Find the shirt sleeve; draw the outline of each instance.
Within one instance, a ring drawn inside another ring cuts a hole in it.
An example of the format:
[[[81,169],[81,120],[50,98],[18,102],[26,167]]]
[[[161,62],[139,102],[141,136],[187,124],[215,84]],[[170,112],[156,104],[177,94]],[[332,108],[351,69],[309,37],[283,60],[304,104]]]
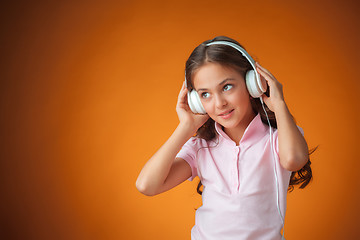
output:
[[[274,133],[273,138],[274,142],[273,145],[274,143],[273,147],[275,144],[275,151],[279,158],[279,152],[278,137],[278,133],[277,129]],[[304,132],[302,128],[299,126],[297,126],[297,127],[303,136],[304,136]]]
[[[198,147],[197,146],[197,138],[193,137],[186,142],[176,156],[176,158],[180,158],[185,160],[190,166],[192,170],[192,176],[187,180],[192,181],[197,175],[198,177],[197,170],[197,163],[196,156]]]

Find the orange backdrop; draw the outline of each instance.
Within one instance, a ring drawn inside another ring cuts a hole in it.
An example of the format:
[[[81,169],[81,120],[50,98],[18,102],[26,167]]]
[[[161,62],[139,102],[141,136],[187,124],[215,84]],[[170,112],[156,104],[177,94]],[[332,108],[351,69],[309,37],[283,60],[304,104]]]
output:
[[[360,120],[357,105],[359,84],[358,73],[360,30],[359,4],[349,0],[337,1],[212,1],[185,1],[176,1],[43,1],[17,1],[1,7],[1,116],[1,205],[1,239],[190,239],[190,230],[194,223],[195,208],[201,206],[201,198],[195,191],[197,182],[187,182],[172,190],[155,197],[142,196],[135,188],[135,181],[143,165],[167,139],[178,124],[175,108],[178,93],[184,78],[184,64],[191,51],[203,41],[219,35],[225,35],[236,39],[283,84],[285,99],[298,124],[304,129],[309,147],[320,146],[312,156],[314,180],[306,190],[296,190],[288,195],[288,206],[285,229],[286,239],[354,239],[360,236],[359,219],[359,154],[357,150]]]

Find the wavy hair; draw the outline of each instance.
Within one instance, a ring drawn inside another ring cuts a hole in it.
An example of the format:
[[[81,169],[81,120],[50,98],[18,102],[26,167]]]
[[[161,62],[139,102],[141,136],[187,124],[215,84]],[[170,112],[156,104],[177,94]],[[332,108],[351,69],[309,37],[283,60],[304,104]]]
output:
[[[193,80],[193,76],[196,71],[205,64],[209,62],[214,63],[218,63],[224,66],[231,67],[240,73],[243,77],[245,79],[246,72],[253,69],[251,65],[245,57],[237,50],[230,46],[217,44],[208,46],[205,46],[209,43],[215,41],[226,41],[234,43],[246,49],[236,41],[228,37],[222,36],[218,36],[211,40],[205,41],[195,48],[186,62],[185,69],[185,75],[187,83],[187,87],[189,91],[194,90]],[[293,191],[295,185],[300,185],[299,188],[302,189],[306,187],[313,178],[312,174],[310,156],[304,167],[297,171],[292,173],[290,179],[288,191]],[[207,141],[213,140],[217,135],[215,128],[215,123],[213,119],[209,118],[196,132],[196,136]],[[268,122],[259,98],[252,98],[250,95],[250,100],[252,108],[255,114],[260,113],[261,121],[268,126]],[[264,102],[267,114],[272,127],[277,128],[277,124],[274,112],[271,111]],[[201,196],[202,192],[201,189],[202,183],[200,181],[197,187],[197,191]],[[309,157],[317,148],[317,147],[309,150]],[[264,95],[269,96],[269,87]],[[292,117],[295,122],[296,122],[293,116]]]

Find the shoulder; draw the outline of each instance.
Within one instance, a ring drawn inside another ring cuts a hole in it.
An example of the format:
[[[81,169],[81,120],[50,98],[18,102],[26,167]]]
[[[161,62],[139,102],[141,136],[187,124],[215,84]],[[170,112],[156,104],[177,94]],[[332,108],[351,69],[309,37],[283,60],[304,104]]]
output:
[[[216,137],[212,140],[206,140],[202,138],[195,136],[193,137],[192,137],[186,142],[182,148],[190,148],[194,150],[205,149],[211,148],[218,147],[218,138]]]
[[[204,147],[208,146],[208,141],[206,141],[206,140],[196,136],[194,136],[190,138],[185,144],[185,145],[195,147]]]

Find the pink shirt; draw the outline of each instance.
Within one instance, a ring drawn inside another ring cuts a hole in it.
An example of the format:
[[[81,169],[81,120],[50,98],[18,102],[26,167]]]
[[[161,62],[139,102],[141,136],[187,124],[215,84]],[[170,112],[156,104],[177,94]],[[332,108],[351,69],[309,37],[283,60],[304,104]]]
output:
[[[280,231],[283,226],[278,211],[276,200],[276,183],[274,171],[274,162],[271,152],[269,127],[262,123],[259,113],[247,127],[238,146],[227,135],[218,123],[214,125],[219,136],[208,142],[202,139],[194,137],[188,140],[177,155],[189,163],[192,169],[192,175],[188,180],[192,180],[198,175],[204,186],[202,197],[203,205],[196,211],[195,224],[191,232],[191,240],[226,240],[264,239],[268,240],[281,239]],[[275,166],[279,183],[279,196],[281,215],[285,217],[287,192],[291,172],[285,169],[280,165],[278,151],[278,136],[277,129],[273,129],[273,142],[275,153]],[[302,129],[298,127],[302,134]]]

